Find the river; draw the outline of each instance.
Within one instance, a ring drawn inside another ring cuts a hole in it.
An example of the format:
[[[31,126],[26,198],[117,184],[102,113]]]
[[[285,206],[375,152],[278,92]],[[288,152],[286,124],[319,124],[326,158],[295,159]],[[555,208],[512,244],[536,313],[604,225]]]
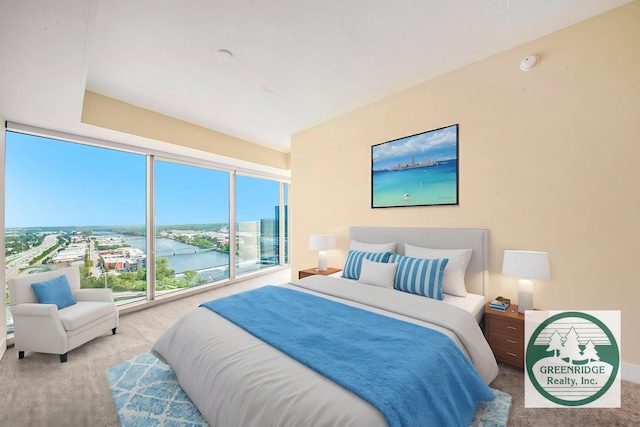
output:
[[[221,266],[227,266],[229,262],[229,254],[215,251],[209,251],[199,252],[200,248],[167,238],[156,238],[156,251],[162,253],[170,253],[182,249],[193,249],[194,253],[164,256],[163,257],[168,259],[168,264],[169,268],[174,269],[176,273],[181,273],[187,270],[201,270]],[[137,237],[122,236],[127,244],[134,248],[141,249],[146,253],[146,239]]]
[[[229,254],[215,251],[205,251],[198,247],[167,238],[156,238],[156,252],[161,253],[163,257],[168,259],[168,266],[178,274],[182,273],[187,270],[193,270],[197,271],[222,266],[228,266],[229,260]],[[95,232],[94,234],[104,237],[122,238],[127,245],[141,250],[146,254],[146,238],[138,236],[131,236],[108,232]],[[176,255],[169,255],[175,251],[185,253],[184,249],[189,249],[191,253]]]

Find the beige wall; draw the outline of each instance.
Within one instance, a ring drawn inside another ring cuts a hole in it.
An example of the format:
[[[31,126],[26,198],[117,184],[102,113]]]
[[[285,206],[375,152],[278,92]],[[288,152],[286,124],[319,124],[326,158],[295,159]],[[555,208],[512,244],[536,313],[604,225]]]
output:
[[[622,309],[622,358],[625,363],[640,365],[640,287],[637,268],[640,263],[640,45],[640,1],[634,3],[445,75],[293,136],[292,148],[291,226],[293,273],[317,264],[317,254],[307,249],[310,233],[335,233],[339,249],[328,253],[329,265],[341,267],[346,256],[349,225],[386,225],[438,227],[474,227],[490,229],[490,297],[501,295],[517,300],[517,279],[500,275],[504,249],[542,250],[550,253],[552,280],[535,284],[535,307],[547,309]],[[371,145],[456,123],[460,124],[459,170],[460,178],[459,206],[370,209],[370,153]],[[519,70],[520,59],[534,52],[540,56],[542,62],[530,73]]]
[[[167,116],[89,91],[85,91],[81,122],[169,143],[216,154],[283,170],[289,170],[290,154],[270,149],[253,143]]]

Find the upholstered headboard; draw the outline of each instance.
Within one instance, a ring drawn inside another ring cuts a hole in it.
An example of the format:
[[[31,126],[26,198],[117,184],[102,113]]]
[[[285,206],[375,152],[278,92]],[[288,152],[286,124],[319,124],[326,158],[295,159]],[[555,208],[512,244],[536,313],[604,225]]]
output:
[[[466,271],[465,280],[467,291],[476,294],[485,295],[488,287],[489,255],[489,231],[485,229],[447,228],[394,227],[361,226],[350,226],[350,239],[370,243],[380,243],[397,242],[396,253],[404,255],[404,243],[417,246],[440,249],[472,249],[472,255]]]

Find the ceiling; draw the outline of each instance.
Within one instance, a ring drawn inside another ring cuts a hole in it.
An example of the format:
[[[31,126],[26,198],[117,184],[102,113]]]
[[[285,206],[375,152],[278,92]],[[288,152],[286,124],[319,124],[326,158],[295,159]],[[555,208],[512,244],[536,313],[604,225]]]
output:
[[[68,133],[145,146],[158,146],[159,142],[80,123],[84,90],[94,92],[284,152],[290,152],[290,138],[295,133],[412,86],[630,2],[626,0],[456,0],[319,0],[180,0],[68,0],[60,1],[40,0],[18,1],[0,0],[0,112],[6,120]],[[222,49],[232,52],[231,60],[218,51]]]

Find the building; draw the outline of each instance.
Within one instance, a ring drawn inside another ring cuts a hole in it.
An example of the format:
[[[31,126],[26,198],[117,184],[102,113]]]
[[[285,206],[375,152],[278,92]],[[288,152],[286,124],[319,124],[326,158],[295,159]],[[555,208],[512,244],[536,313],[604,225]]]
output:
[[[87,253],[87,244],[83,242],[84,243],[72,243],[68,245],[65,249],[61,250],[53,257],[52,262],[57,263],[69,263],[76,262],[84,260],[85,256]]]

